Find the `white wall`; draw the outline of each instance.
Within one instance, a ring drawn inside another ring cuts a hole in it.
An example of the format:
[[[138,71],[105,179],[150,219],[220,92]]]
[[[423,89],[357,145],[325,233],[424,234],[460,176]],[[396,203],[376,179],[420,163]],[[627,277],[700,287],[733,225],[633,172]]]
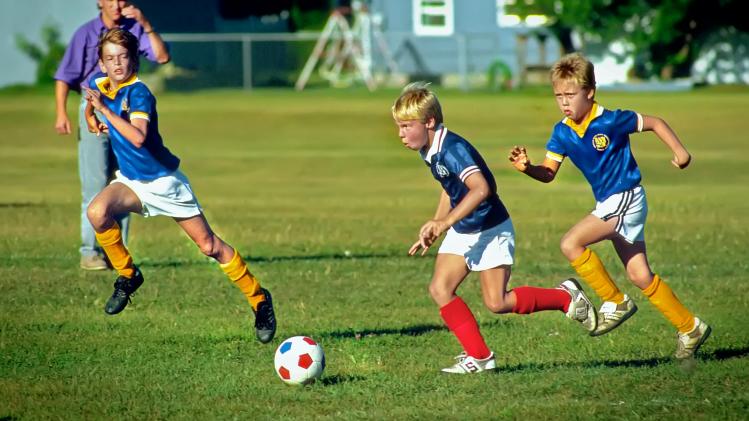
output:
[[[36,67],[35,62],[21,52],[16,45],[15,38],[17,33],[23,34],[26,38],[37,45],[41,45],[41,28],[48,23],[53,23],[61,31],[61,42],[67,46],[75,30],[81,25],[97,16],[98,12],[95,0],[0,0],[0,58],[0,87],[20,83],[30,84],[34,82]]]

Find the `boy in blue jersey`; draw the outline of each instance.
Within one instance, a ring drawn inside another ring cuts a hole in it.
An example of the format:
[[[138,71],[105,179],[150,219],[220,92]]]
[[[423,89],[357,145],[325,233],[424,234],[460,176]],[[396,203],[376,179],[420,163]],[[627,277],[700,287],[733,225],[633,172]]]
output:
[[[427,89],[428,84],[417,82],[406,86],[392,108],[392,114],[398,128],[401,141],[407,148],[418,151],[433,175],[443,188],[434,218],[424,224],[419,231],[418,239],[407,252],[414,256],[420,249],[422,257],[442,233],[448,232],[439,249],[429,290],[431,296],[440,309],[443,320],[462,345],[464,352],[457,356],[455,365],[441,370],[448,373],[465,374],[476,373],[497,368],[494,354],[486,345],[474,316],[466,304],[455,292],[471,271],[479,272],[484,302],[492,312],[526,314],[546,310],[563,311],[569,318],[581,322],[590,332],[596,328],[596,310],[574,279],[566,280],[557,288],[520,287],[507,291],[514,255],[514,230],[509,214],[498,196],[495,179],[480,154],[469,142],[444,127],[441,107],[434,93]]]
[[[96,232],[96,237],[119,276],[114,283],[114,292],[104,308],[107,314],[117,314],[125,308],[133,294],[144,281],[141,272],[133,263],[132,257],[122,241],[120,229],[113,216],[125,213],[137,213],[147,216],[163,215],[172,217],[205,254],[218,261],[222,269],[245,295],[255,314],[255,329],[258,340],[263,343],[271,342],[276,330],[276,321],[270,294],[249,271],[239,252],[216,235],[209,226],[186,176],[179,169],[179,159],[166,148],[158,131],[158,117],[155,98],[145,84],[138,79],[136,72],[138,68],[138,41],[130,32],[117,28],[107,31],[100,40],[98,50],[100,68],[107,76],[92,79],[85,94],[89,104],[85,111],[90,132],[108,131],[119,166],[116,178],[96,196],[88,207],[87,214]],[[102,116],[103,122],[99,121],[93,110]]]
[[[600,310],[598,328],[590,334],[596,336],[609,332],[633,315],[638,310],[631,298],[618,289],[598,257],[588,246],[604,240],[611,240],[631,282],[635,284],[678,330],[677,359],[691,358],[711,333],[711,328],[703,321],[697,318],[684,306],[665,282],[651,270],[647,259],[644,228],[648,209],[644,189],[640,185],[641,175],[630,149],[629,134],[652,130],[673,152],[672,164],[680,169],[687,168],[692,158],[674,132],[662,119],[629,111],[605,109],[594,100],[596,88],[593,64],[580,54],[571,54],[560,59],[551,69],[551,79],[557,103],[565,118],[555,126],[546,147],[547,151],[544,161],[539,165],[531,165],[525,147],[514,146],[508,157],[516,169],[537,180],[548,183],[553,180],[565,157],[569,157],[581,171],[591,186],[597,203],[595,209],[569,230],[561,240],[561,250],[576,271],[595,291],[604,302]]]

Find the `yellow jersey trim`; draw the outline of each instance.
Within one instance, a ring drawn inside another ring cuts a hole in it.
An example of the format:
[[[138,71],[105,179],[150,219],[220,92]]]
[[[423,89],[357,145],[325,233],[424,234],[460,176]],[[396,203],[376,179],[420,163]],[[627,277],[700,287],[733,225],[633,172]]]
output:
[[[130,114],[130,118],[131,120],[135,118],[142,119],[149,121],[150,121],[150,117],[148,113],[137,111],[135,112],[131,112]]]
[[[101,92],[103,94],[110,99],[114,99],[118,91],[122,88],[133,84],[140,81],[137,76],[134,72],[129,78],[121,83],[115,88],[111,90],[111,80],[107,76],[95,79],[95,83]]]
[[[568,118],[564,118],[564,123],[575,131],[575,132],[580,138],[584,137],[586,131],[591,122],[597,117],[602,114],[604,108],[598,106],[597,102],[594,102],[592,107],[587,117],[578,126],[575,122]]]
[[[561,162],[564,160],[564,156],[560,154],[555,153],[547,150],[546,153],[546,157],[557,162]]]

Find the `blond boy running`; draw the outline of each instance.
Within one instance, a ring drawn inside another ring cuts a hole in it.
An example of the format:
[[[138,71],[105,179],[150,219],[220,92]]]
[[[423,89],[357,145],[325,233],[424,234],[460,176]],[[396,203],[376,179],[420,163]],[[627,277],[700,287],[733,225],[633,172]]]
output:
[[[515,239],[514,229],[509,214],[498,196],[495,179],[477,150],[467,141],[444,127],[441,106],[434,93],[428,90],[428,84],[417,82],[406,86],[392,108],[392,115],[398,128],[399,136],[404,146],[419,153],[443,189],[434,217],[421,227],[417,240],[407,253],[414,256],[420,249],[422,256],[443,233],[447,233],[439,249],[429,290],[431,296],[440,309],[441,317],[463,347],[463,352],[457,356],[455,364],[442,370],[447,373],[470,374],[497,368],[495,356],[484,341],[473,313],[455,292],[471,271],[479,272],[484,303],[491,312],[526,314],[548,310],[562,311],[568,317],[579,322],[590,331],[596,328],[596,310],[574,279],[567,279],[557,288],[516,287],[508,292],[507,288],[514,259]]]
[[[581,171],[591,186],[597,203],[595,209],[569,230],[561,239],[561,250],[576,271],[595,291],[604,302],[600,309],[598,328],[591,332],[592,336],[602,335],[617,327],[637,311],[636,305],[628,295],[622,293],[613,281],[597,255],[588,246],[606,240],[610,240],[623,264],[629,278],[677,329],[678,342],[675,357],[681,359],[692,357],[711,333],[711,328],[687,309],[663,280],[651,270],[647,259],[644,230],[648,210],[645,192],[640,184],[641,174],[630,149],[629,134],[652,130],[673,152],[672,164],[680,169],[687,168],[692,158],[668,124],[658,117],[642,115],[632,111],[605,109],[595,101],[596,85],[593,64],[580,54],[571,54],[560,59],[551,69],[551,79],[557,104],[565,118],[555,126],[546,147],[546,156],[540,165],[532,165],[525,148],[516,146],[510,151],[509,158],[516,169],[537,180],[548,183],[552,181],[565,158],[569,157]]]

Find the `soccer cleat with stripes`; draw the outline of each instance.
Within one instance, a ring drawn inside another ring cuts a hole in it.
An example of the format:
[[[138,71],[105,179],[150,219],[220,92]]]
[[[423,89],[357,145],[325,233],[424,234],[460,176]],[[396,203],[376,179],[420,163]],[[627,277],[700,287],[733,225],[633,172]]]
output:
[[[689,358],[692,358],[700,347],[711,334],[711,327],[696,317],[694,318],[695,326],[691,332],[677,334],[677,349],[674,357],[681,360]]]
[[[610,301],[604,302],[600,309],[598,316],[598,325],[596,329],[590,333],[590,336],[599,336],[609,332],[617,327],[637,312],[637,307],[632,299],[628,295],[624,294],[624,301],[618,304]]]
[[[453,366],[441,369],[441,371],[445,373],[456,374],[473,374],[489,370],[493,370],[496,369],[496,361],[493,351],[488,358],[482,359],[477,359],[464,353],[462,353],[454,358],[458,361]]]
[[[569,278],[560,284],[559,288],[564,290],[570,294],[571,299],[566,316],[571,319],[580,322],[588,332],[593,332],[597,327],[598,320],[596,310],[593,304],[585,294],[581,286],[577,280],[573,278]]]

